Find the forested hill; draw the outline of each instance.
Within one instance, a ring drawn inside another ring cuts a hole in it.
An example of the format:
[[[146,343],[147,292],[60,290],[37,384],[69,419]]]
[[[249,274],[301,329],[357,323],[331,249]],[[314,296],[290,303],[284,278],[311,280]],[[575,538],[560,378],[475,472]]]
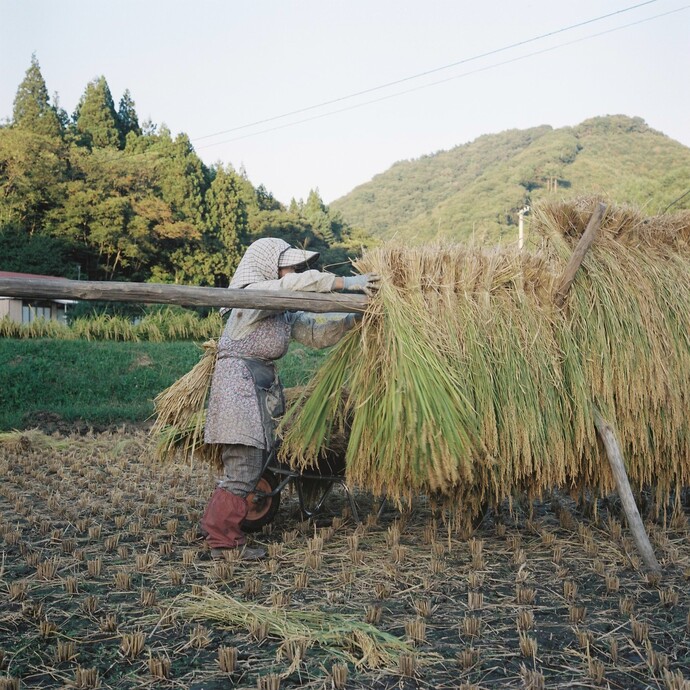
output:
[[[245,248],[254,238],[277,235],[296,245],[321,251],[323,264],[336,272],[350,270],[348,258],[357,254],[367,238],[357,235],[324,205],[316,189],[311,192],[305,202],[293,201],[287,209],[261,186],[255,188],[245,176],[230,165],[205,166],[185,134],[173,136],[167,127],[139,121],[132,96],[125,90],[117,109],[104,76],[90,81],[72,115],[50,101],[38,61],[34,56],[16,95],[11,119],[0,127],[0,270],[62,276],[70,278],[172,282],[225,287]]]
[[[640,118],[617,115],[589,119],[574,127],[555,129],[546,125],[525,130],[513,130],[482,136],[470,143],[418,159],[400,162],[331,204],[331,208],[341,212],[345,220],[379,237],[397,236],[410,240],[485,238],[491,241],[515,237],[519,208],[540,200],[594,193],[615,201],[640,205],[650,213],[659,213],[690,189],[690,148],[652,129]],[[673,206],[674,210],[690,207],[690,194]]]

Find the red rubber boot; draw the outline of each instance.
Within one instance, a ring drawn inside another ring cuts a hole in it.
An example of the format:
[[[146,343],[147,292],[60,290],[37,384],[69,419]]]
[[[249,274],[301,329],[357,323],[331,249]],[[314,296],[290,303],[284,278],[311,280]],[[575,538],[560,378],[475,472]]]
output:
[[[265,557],[265,551],[259,548],[253,549],[244,546],[246,540],[240,526],[248,511],[248,505],[246,500],[222,488],[216,488],[200,521],[201,530],[206,534],[206,540],[211,548],[211,554],[213,558],[224,558],[224,550],[241,548],[241,558],[245,560],[252,560]]]
[[[247,513],[248,507],[244,499],[222,488],[216,488],[213,493],[200,522],[202,531],[206,533],[206,540],[212,548],[233,548],[245,544],[245,536],[241,530],[240,525]]]

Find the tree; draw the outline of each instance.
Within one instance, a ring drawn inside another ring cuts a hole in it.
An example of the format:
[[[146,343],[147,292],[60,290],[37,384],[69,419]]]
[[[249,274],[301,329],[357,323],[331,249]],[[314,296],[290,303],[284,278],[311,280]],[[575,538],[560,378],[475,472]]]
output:
[[[137,136],[141,135],[142,131],[138,121],[138,117],[135,108],[135,104],[128,89],[124,93],[120,101],[117,116],[117,122],[122,143],[126,140],[128,134],[132,132]]]
[[[195,152],[187,135],[182,132],[173,140],[168,129],[163,126],[157,136],[157,142],[149,149],[158,155],[159,163],[158,167],[161,193],[163,199],[171,205],[175,221],[191,223],[200,232],[205,226],[204,194],[210,183],[210,173]]]
[[[112,96],[105,77],[101,76],[88,84],[75,113],[74,117],[77,131],[81,136],[81,143],[91,148],[120,147],[122,143],[118,126],[118,117],[116,113]]]
[[[214,170],[215,176],[206,195],[206,202],[208,218],[208,231],[219,257],[218,271],[213,284],[226,281],[234,272],[241,256],[241,245],[246,243],[248,232],[248,219],[246,205],[242,197],[242,181],[230,166],[226,169],[221,166]]]
[[[60,128],[62,133],[66,133],[72,124],[70,116],[65,109],[60,106],[59,96],[58,92],[54,92],[53,97],[53,107],[59,122]]]
[[[0,270],[18,272],[57,276],[62,276],[70,278],[76,277],[76,263],[72,263],[69,259],[71,250],[70,244],[62,239],[38,235],[28,236],[23,230],[10,225],[0,229]]]
[[[84,273],[93,278],[114,278],[144,281],[149,279],[155,266],[159,266],[159,273],[170,281],[176,272],[170,256],[180,248],[196,242],[202,233],[190,223],[176,220],[170,204],[160,198],[160,181],[156,164],[147,156],[132,157],[128,152],[116,152],[100,149],[90,150],[75,146],[72,151],[72,179],[69,183],[64,204],[50,216],[49,230],[53,235],[69,239],[79,253],[79,262],[83,267]]]
[[[48,91],[35,54],[31,57],[31,65],[27,71],[24,79],[19,86],[14,100],[13,115],[13,125],[35,133],[58,138],[62,133],[62,128],[56,110],[50,105]]]
[[[331,244],[336,240],[328,210],[320,196],[318,189],[312,189],[309,194],[306,202],[303,207],[302,212],[304,217],[310,224],[315,234],[329,244]]]
[[[68,164],[65,147],[61,139],[27,130],[22,127],[10,127],[0,129],[0,225],[10,224],[30,235],[43,232],[46,214],[61,204],[65,193],[64,184],[66,180]]]
[[[281,210],[281,203],[274,197],[272,193],[268,191],[264,185],[260,184],[255,190],[255,194],[259,210],[268,210],[266,211]]]
[[[306,203],[293,203],[293,212],[288,212],[263,185],[256,189],[245,174],[221,163],[209,168],[204,165],[184,133],[173,138],[168,128],[147,121],[140,127],[131,94],[124,92],[117,114],[104,76],[89,82],[71,121],[54,97],[51,109],[35,57],[17,96],[14,122],[0,128],[0,265],[6,269],[75,277],[77,266],[82,278],[171,282],[226,286],[240,259],[244,246],[261,235],[284,237],[289,243],[320,251],[327,264],[346,266],[350,251],[342,220],[325,206],[315,190]],[[53,115],[58,123],[63,116],[62,137],[40,132]]]

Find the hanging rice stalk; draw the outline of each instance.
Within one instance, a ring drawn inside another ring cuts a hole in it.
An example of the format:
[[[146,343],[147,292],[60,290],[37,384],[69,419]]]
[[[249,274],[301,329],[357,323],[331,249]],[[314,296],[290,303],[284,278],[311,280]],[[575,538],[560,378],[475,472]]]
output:
[[[202,457],[213,465],[220,465],[220,447],[215,445],[205,445],[203,439],[206,401],[215,365],[217,344],[215,340],[209,340],[203,344],[203,353],[198,363],[186,374],[157,396],[154,401],[156,416],[156,420],[151,430],[151,435],[157,438],[156,456],[163,460],[172,459],[178,452],[191,460],[195,455]]]
[[[320,610],[303,609],[292,611],[264,606],[254,603],[240,601],[230,596],[205,588],[200,595],[183,595],[176,600],[174,607],[182,616],[191,619],[210,620],[234,628],[240,627],[249,631],[263,625],[268,634],[283,641],[278,656],[284,647],[299,640],[307,649],[316,645],[360,668],[397,670],[400,655],[414,653],[414,649],[398,638],[362,621],[354,615],[327,613]],[[431,659],[433,655],[417,654],[420,661],[425,656]]]
[[[300,405],[289,410],[284,423],[283,457],[298,467],[312,466],[334,432],[346,419],[351,426],[346,458],[349,481],[402,500],[420,492],[440,494],[469,513],[485,501],[497,502],[519,490],[535,495],[554,487],[611,492],[614,483],[593,424],[594,405],[618,428],[632,485],[638,488],[653,482],[663,497],[690,478],[690,424],[687,413],[690,376],[690,213],[646,219],[636,210],[618,207],[607,210],[599,238],[587,255],[562,310],[554,306],[553,295],[565,265],[592,212],[596,200],[587,199],[537,208],[532,222],[540,249],[524,253],[510,248],[485,249],[451,245],[417,248],[388,245],[369,252],[357,263],[359,271],[381,273],[384,283],[360,326],[335,347],[313,379]]]

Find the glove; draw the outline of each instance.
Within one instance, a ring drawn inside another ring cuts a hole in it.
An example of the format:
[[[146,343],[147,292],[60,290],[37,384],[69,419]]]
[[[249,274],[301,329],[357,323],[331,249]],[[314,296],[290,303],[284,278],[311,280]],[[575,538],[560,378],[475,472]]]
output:
[[[380,278],[379,274],[370,273],[360,275],[347,277],[343,278],[343,291],[364,292],[366,295],[371,296],[377,292],[379,288]]]

